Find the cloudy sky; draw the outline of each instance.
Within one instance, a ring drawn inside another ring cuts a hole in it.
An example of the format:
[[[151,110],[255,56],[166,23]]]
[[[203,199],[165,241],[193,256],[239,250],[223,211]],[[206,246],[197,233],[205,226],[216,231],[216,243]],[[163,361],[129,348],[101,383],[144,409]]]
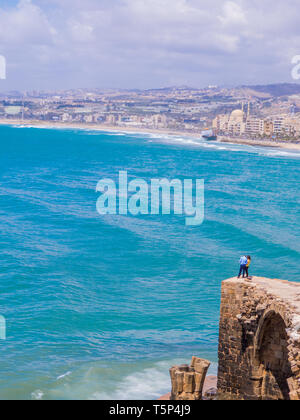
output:
[[[7,80],[0,80],[0,90],[17,89],[47,89],[80,87],[121,88],[146,88],[179,85],[202,87],[209,84],[230,85],[280,82],[284,81],[291,82],[292,57],[300,54],[299,0],[107,0],[0,0],[0,54],[7,58]]]

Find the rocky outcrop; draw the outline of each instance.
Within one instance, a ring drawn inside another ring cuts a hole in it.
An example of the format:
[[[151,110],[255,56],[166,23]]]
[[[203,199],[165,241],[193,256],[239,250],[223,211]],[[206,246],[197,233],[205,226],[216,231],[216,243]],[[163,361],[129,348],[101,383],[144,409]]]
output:
[[[201,400],[202,398],[203,387],[209,366],[210,366],[210,362],[206,360],[195,357],[193,357],[191,365],[186,365],[176,366],[170,369],[170,373],[172,385],[171,400]]]

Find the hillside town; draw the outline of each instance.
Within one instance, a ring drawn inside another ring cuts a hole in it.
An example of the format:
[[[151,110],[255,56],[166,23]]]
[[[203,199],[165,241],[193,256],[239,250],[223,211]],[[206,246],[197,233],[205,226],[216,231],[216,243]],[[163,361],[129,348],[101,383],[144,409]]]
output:
[[[251,110],[250,101],[247,107],[247,111],[245,112],[243,104],[241,109],[237,109],[232,112],[233,113],[217,115],[213,121],[212,126],[218,135],[222,134],[229,137],[250,138],[255,138],[259,137],[263,139],[270,139],[295,140],[300,138],[300,114],[296,114],[293,108],[288,112],[277,113],[273,114],[267,113],[261,116],[252,115]]]
[[[54,92],[16,92],[0,93],[0,120],[53,122],[54,123],[95,125],[117,127],[129,127],[143,129],[170,130],[196,134],[206,129],[213,129],[215,135],[228,137],[272,139],[276,140],[298,142],[300,138],[300,84],[280,84],[273,85],[232,88],[221,88],[213,85],[203,89],[195,89],[187,87],[176,87],[161,89],[143,90],[118,90],[82,89]]]

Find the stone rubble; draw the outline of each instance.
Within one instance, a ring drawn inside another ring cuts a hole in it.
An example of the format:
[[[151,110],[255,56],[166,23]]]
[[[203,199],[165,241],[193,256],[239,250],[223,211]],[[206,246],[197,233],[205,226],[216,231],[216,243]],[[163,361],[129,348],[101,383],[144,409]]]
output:
[[[171,400],[202,400],[203,387],[207,373],[211,363],[209,361],[195,357],[193,357],[191,365],[186,365],[176,366],[170,369],[170,373],[172,385]]]

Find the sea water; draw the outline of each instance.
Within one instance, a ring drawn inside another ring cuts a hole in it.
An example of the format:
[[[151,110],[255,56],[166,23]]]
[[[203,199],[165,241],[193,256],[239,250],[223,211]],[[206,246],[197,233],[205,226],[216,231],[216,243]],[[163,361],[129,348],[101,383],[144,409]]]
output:
[[[0,398],[41,399],[149,399],[158,397],[170,390],[168,368],[177,363],[188,363],[193,355],[210,359],[213,363],[210,373],[215,373],[217,365],[218,326],[221,280],[237,275],[240,254],[252,255],[251,274],[299,281],[300,234],[299,219],[299,153],[285,150],[203,142],[185,137],[66,129],[23,128],[2,126],[0,130],[0,315],[6,319],[6,340],[1,340]],[[117,180],[119,171],[127,171],[130,178],[205,179],[205,221],[201,226],[189,227],[184,224],[184,217],[172,215],[132,216],[100,216],[96,209],[96,183],[104,177]]]

